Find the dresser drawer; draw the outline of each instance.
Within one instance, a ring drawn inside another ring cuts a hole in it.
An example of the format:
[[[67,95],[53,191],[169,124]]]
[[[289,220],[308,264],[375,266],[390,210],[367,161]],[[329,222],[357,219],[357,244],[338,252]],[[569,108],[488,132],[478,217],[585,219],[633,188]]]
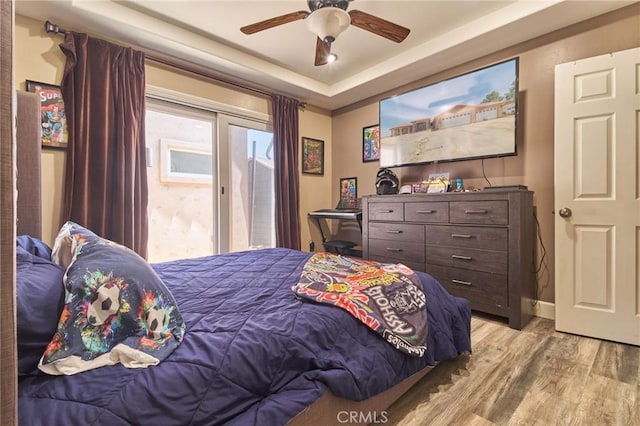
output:
[[[445,202],[417,202],[415,203],[405,203],[404,210],[405,208],[405,220],[411,222],[443,223],[449,223],[449,203]]]
[[[405,260],[401,260],[387,257],[383,256],[370,256],[369,260],[384,263],[390,263],[395,264],[400,263],[406,266],[415,271],[424,271],[425,267],[424,262],[409,262]]]
[[[508,224],[508,201],[470,201],[466,202],[460,201],[450,202],[450,223],[473,224],[487,224],[504,225]]]
[[[466,248],[491,248],[491,250],[504,251],[508,251],[508,228],[488,227],[456,226],[428,225],[426,228],[426,243],[438,246],[463,247]]]
[[[427,273],[431,275],[443,285],[451,294],[471,300],[472,308],[476,305],[488,305],[503,308],[508,306],[508,297],[507,276],[503,274],[495,274],[462,269],[445,267],[434,265],[427,265]]]
[[[369,258],[373,259],[382,257],[392,259],[397,259],[400,264],[403,261],[420,263],[424,263],[425,255],[425,245],[422,243],[418,243],[402,241],[393,241],[385,240],[369,239]]]
[[[418,225],[399,223],[391,223],[371,222],[369,225],[369,238],[374,239],[401,241],[421,243],[424,244],[425,240],[424,227],[423,225]]]
[[[369,203],[368,219],[371,220],[396,221],[404,221],[404,203],[395,203]]]
[[[447,247],[441,247],[426,245],[426,262],[428,267],[432,264],[437,265],[462,268],[495,273],[507,273],[508,269],[508,252],[502,251],[485,250],[465,248]]]

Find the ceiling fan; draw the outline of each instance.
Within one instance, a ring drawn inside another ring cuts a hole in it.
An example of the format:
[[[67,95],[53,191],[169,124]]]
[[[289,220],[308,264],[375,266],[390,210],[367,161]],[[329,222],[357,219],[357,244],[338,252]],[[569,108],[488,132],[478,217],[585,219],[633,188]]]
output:
[[[349,4],[352,0],[307,0],[309,11],[296,11],[245,26],[240,29],[244,34],[251,34],[291,22],[306,19],[309,30],[317,35],[315,62],[316,66],[328,64],[332,44],[340,33],[347,29],[350,24],[398,43],[402,42],[408,35],[410,30],[397,24],[358,10],[347,11]]]

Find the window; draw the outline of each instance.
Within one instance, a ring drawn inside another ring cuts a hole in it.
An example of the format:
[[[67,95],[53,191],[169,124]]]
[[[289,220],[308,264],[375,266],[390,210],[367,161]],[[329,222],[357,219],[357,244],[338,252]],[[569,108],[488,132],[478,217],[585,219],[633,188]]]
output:
[[[172,182],[204,184],[212,185],[213,177],[213,163],[211,147],[203,144],[189,142],[171,139],[162,138],[160,141],[160,180],[163,182]]]

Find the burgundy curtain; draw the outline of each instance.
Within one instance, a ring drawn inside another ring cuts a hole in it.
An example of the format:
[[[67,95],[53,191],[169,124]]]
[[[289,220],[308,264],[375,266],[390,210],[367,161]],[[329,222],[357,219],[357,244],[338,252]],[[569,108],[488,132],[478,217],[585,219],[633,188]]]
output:
[[[101,236],[127,246],[146,258],[147,250],[147,182],[145,152],[145,74],[143,53],[82,34],[68,32],[60,47],[66,56],[66,62],[62,84],[69,135],[69,143],[67,152],[63,217],[85,226]]]
[[[273,133],[274,145],[275,179],[276,246],[300,250],[301,244],[301,237],[299,213],[299,186],[298,163],[298,113],[299,101],[279,95],[272,95]]]

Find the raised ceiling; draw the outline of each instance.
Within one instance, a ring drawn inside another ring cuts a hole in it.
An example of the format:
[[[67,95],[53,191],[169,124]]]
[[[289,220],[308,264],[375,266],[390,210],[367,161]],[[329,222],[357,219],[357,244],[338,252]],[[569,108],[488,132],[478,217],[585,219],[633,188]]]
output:
[[[333,44],[332,51],[338,55],[338,62],[318,67],[314,65],[316,36],[309,31],[303,19],[249,35],[242,34],[239,27],[292,12],[309,10],[306,0],[273,1],[269,0],[240,1],[196,0],[140,0],[122,1],[100,0],[16,0],[16,13],[44,21],[49,20],[63,28],[118,40],[214,70],[218,73],[294,97],[321,108],[334,110],[518,43],[628,5],[634,1],[541,1],[392,1],[353,0],[347,10],[360,10],[409,28],[411,32],[404,42],[398,44],[351,25]]]

